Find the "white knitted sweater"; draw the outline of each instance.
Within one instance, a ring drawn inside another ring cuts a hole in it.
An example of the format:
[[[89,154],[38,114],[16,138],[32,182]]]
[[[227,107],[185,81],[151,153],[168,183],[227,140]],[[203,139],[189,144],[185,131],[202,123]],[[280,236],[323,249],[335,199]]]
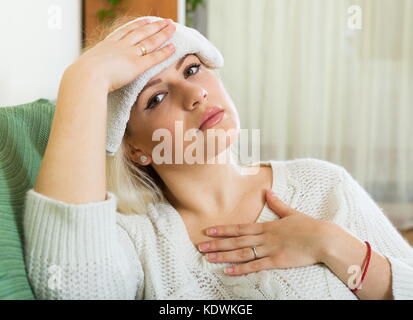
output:
[[[168,203],[151,204],[146,215],[124,215],[116,211],[116,196],[109,191],[105,201],[77,205],[69,204],[49,198],[30,189],[26,195],[24,223],[25,237],[25,256],[28,275],[37,298],[42,299],[273,299],[357,299],[344,282],[337,278],[323,263],[299,268],[265,270],[243,276],[226,276],[222,270],[231,263],[210,263],[197,249],[191,241],[183,221],[178,212]],[[308,158],[283,161],[262,161],[271,164],[273,171],[273,189],[280,199],[293,208],[317,219],[334,221],[361,240],[369,241],[373,249],[388,258],[391,264],[393,296],[397,299],[413,299],[413,248],[406,242],[368,194],[343,167],[326,161]],[[256,222],[264,222],[279,219],[266,205]]]

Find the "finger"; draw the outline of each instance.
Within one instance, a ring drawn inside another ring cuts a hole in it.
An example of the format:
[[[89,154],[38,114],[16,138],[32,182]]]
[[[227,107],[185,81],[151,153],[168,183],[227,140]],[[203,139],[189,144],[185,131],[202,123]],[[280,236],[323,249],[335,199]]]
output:
[[[147,24],[130,32],[121,39],[120,40],[125,42],[129,45],[133,45],[146,39],[149,39],[155,35],[161,32],[166,28],[171,29],[171,26],[176,26],[172,23],[167,20],[163,20]]]
[[[264,246],[260,246],[256,247],[257,257],[256,259],[253,249],[251,247],[245,248],[229,251],[220,252],[216,252],[206,253],[206,257],[210,262],[217,263],[231,263],[251,261],[257,259],[264,257],[266,255],[263,251],[265,250]]]
[[[242,275],[259,271],[264,270],[274,269],[275,268],[270,257],[263,257],[265,258],[258,259],[247,263],[235,265],[228,267],[225,268],[224,271],[227,275]]]
[[[206,234],[212,236],[235,236],[250,235],[254,235],[263,233],[266,226],[266,223],[255,223],[251,224],[242,224],[224,225],[220,225],[211,227],[206,230]]]
[[[266,200],[269,208],[275,212],[276,214],[282,218],[293,214],[297,211],[290,207],[282,201],[273,193],[271,189],[268,189],[266,193]]]
[[[114,41],[120,40],[121,39],[127,34],[133,30],[135,29],[151,23],[150,19],[146,18],[147,19],[142,19],[134,21],[131,21],[121,26],[113,31],[107,36],[106,36],[105,40]]]
[[[224,239],[214,240],[201,243],[198,246],[199,250],[203,252],[220,251],[224,251],[233,250],[241,248],[250,247],[253,245],[262,245],[262,235],[254,235],[252,236],[246,236],[236,237]]]
[[[135,30],[127,35],[122,41],[128,42],[128,45],[135,45],[139,43],[143,44],[146,48],[152,48],[151,51],[158,47],[170,37],[176,29],[175,23],[174,25],[172,22],[150,31],[146,31],[145,27]],[[147,25],[148,28],[153,26]]]
[[[138,56],[138,54],[137,53],[137,57],[142,60],[139,60],[139,67],[144,66],[143,70],[141,70],[141,72],[145,72],[147,70],[160,63],[168,58],[173,54],[175,50],[175,46],[172,44],[170,44],[166,46],[143,56]],[[138,49],[136,49],[137,51],[138,53]]]

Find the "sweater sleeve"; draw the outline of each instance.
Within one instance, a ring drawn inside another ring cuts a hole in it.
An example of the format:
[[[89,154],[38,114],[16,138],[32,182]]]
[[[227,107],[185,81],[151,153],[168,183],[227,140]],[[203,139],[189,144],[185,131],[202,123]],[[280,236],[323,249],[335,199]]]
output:
[[[27,274],[36,298],[41,299],[129,299],[142,298],[143,274],[142,268],[134,245],[126,230],[117,223],[116,198],[113,193],[108,192],[104,201],[81,204],[70,204],[47,197],[31,189],[26,193],[24,213],[24,249]]]
[[[405,239],[400,234],[392,223],[362,186],[348,173],[346,169],[342,168],[341,175],[341,180],[336,191],[338,192],[338,198],[344,201],[344,205],[339,206],[340,210],[347,211],[341,213],[348,219],[346,223],[349,232],[363,241],[369,241],[373,250],[375,250],[387,258],[391,265],[392,281],[392,291],[394,299],[413,299],[413,249]]]

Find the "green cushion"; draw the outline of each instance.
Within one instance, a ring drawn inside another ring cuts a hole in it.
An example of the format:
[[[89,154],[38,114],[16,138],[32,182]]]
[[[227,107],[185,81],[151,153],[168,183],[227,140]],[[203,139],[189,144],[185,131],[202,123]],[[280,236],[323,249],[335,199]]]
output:
[[[27,277],[24,262],[22,223],[25,195],[28,190],[33,187],[40,165],[41,160],[46,146],[55,109],[55,102],[44,99],[40,99],[32,102],[15,106],[0,107],[0,299],[35,299]]]

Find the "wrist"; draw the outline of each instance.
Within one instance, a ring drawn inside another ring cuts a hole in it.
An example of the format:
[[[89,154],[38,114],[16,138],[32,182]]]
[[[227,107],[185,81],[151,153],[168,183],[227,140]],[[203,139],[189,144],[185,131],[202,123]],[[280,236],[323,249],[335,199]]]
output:
[[[104,76],[99,74],[96,70],[96,68],[87,63],[80,60],[78,60],[72,64],[64,71],[63,78],[66,81],[73,81],[92,84],[98,90],[104,90],[105,93],[108,93],[110,89],[108,82]]]
[[[366,244],[364,242],[353,236],[340,226],[332,222],[328,222],[324,227],[324,244],[322,247],[322,251],[320,261],[330,268],[334,268],[334,266],[341,263],[343,264],[348,263],[348,265],[353,265],[351,264],[359,265],[364,261]]]
[[[343,232],[344,231],[341,227],[334,223],[329,221],[323,221],[321,232],[321,236],[322,242],[319,255],[319,261],[327,265],[327,266],[336,258],[342,244],[346,240],[342,241],[344,237]]]

